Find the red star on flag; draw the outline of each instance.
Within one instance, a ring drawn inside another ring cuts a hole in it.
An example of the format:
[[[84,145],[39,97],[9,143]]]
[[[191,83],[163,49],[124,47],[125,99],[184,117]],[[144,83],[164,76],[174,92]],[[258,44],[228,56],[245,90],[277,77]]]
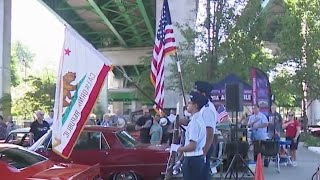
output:
[[[71,52],[69,49],[69,48],[65,49],[64,48],[65,54],[66,55],[68,55],[69,56]]]

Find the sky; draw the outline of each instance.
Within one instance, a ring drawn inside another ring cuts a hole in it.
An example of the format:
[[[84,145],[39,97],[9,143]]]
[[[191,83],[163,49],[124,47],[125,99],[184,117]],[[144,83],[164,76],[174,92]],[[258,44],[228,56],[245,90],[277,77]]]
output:
[[[11,41],[12,43],[18,41],[27,46],[35,55],[34,63],[32,67],[34,72],[38,72],[44,69],[51,69],[57,71],[61,53],[63,40],[64,25],[44,6],[37,0],[12,0],[12,32]]]

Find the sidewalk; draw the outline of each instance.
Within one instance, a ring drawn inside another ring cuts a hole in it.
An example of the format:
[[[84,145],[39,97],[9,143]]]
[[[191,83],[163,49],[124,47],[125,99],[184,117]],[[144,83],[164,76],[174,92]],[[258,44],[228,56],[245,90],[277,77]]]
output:
[[[264,168],[265,180],[286,180],[284,179],[293,180],[310,180],[317,167],[320,162],[320,154],[313,152],[309,150],[305,147],[303,147],[302,142],[299,146],[297,154],[297,158],[298,166],[296,167],[286,166],[288,167],[282,166],[280,166],[280,173],[276,172],[275,164],[271,162],[268,168]]]

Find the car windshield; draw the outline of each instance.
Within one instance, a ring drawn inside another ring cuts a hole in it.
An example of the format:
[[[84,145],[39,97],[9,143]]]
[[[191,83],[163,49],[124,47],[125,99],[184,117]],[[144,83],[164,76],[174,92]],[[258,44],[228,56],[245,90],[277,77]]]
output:
[[[134,139],[128,132],[124,131],[119,131],[121,132],[117,132],[116,135],[119,140],[121,143],[122,145],[123,143],[124,147],[134,147],[138,145],[140,143]]]
[[[18,169],[22,169],[33,165],[43,161],[47,160],[46,158],[42,156],[35,153],[31,152],[18,148],[5,148],[2,150],[0,150],[0,161],[2,161],[9,165]]]

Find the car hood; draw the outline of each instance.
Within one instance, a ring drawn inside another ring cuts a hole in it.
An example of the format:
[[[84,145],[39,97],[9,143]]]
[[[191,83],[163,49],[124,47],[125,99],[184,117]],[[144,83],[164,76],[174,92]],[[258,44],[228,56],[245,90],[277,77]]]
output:
[[[33,175],[29,180],[33,180],[38,179],[36,180],[45,179],[79,179],[79,180],[91,178],[95,177],[99,177],[100,171],[100,169],[99,164],[92,166],[73,164],[68,164],[58,163],[56,164],[55,164],[50,168],[46,170]]]

